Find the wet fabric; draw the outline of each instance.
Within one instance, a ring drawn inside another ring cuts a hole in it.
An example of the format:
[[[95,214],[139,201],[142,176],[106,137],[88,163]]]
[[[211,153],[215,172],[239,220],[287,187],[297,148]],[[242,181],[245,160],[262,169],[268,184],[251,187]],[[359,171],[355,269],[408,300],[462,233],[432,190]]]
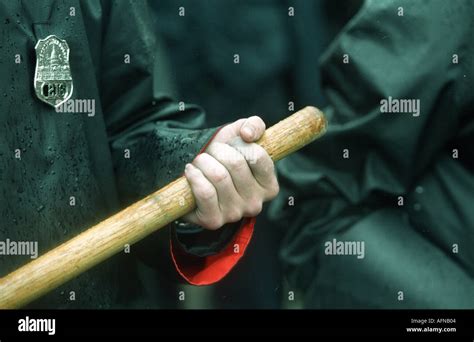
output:
[[[295,110],[310,104],[323,106],[326,100],[320,89],[320,73],[316,62],[343,25],[356,11],[360,5],[360,0],[347,0],[343,8],[330,0],[245,0],[212,0],[202,1],[184,0],[177,4],[174,0],[151,1],[150,5],[155,15],[155,26],[170,58],[171,78],[177,89],[180,98],[203,105],[206,110],[206,120],[211,125],[221,124],[243,115],[258,114],[270,125],[285,117],[289,112],[289,102],[293,102]],[[234,58],[238,54],[238,64]]]
[[[0,104],[0,210],[2,217],[0,224],[0,240],[37,241],[40,255],[114,213],[124,206],[163,186],[181,174],[186,162],[190,162],[212,136],[216,129],[201,130],[205,113],[198,106],[177,104],[168,97],[169,76],[165,67],[160,62],[161,50],[150,27],[150,16],[144,2],[112,1],[108,2],[86,1],[50,1],[37,2],[1,2],[0,7],[1,22],[0,37],[0,92],[2,100]],[[169,253],[169,232],[163,229],[146,241],[132,246],[130,254],[121,253],[64,285],[32,304],[31,307],[70,308],[104,308],[125,306],[143,291],[137,264],[159,261],[159,273],[166,279],[166,270],[176,275]],[[33,87],[36,41],[49,35],[55,35],[67,41],[70,49],[70,63],[74,89],[72,99],[89,99],[95,101],[95,114],[79,113],[60,113],[37,99]],[[31,260],[26,256],[0,256],[0,276],[5,275]],[[14,63],[17,55],[21,58],[21,63]]]
[[[149,1],[155,15],[155,24],[158,35],[162,40],[171,65],[171,78],[177,89],[177,98],[198,103],[206,109],[206,121],[210,127],[253,114],[260,115],[269,127],[294,111],[309,104],[323,106],[326,102],[320,83],[320,74],[316,61],[342,26],[355,12],[361,1],[345,1],[343,9],[331,0],[264,0],[224,0],[208,0],[204,1],[184,0],[177,3],[173,0]],[[264,211],[258,216],[255,230],[250,247],[234,272],[212,287],[213,301],[205,308],[280,308],[282,295],[281,268],[277,260],[279,243],[284,229],[279,230],[274,223],[267,220],[265,206]],[[236,53],[240,63],[233,63]],[[294,16],[288,15],[291,7]]]
[[[473,162],[474,62],[472,13],[474,9],[471,1],[427,1],[420,3],[400,1],[366,1],[363,7],[349,23],[323,56],[322,65],[323,84],[329,103],[325,111],[329,122],[329,131],[321,140],[305,148],[302,153],[283,160],[278,166],[282,191],[281,196],[272,206],[272,216],[289,228],[283,243],[281,257],[292,287],[302,292],[304,306],[314,308],[474,308],[474,215],[472,204],[474,191]],[[360,259],[353,255],[328,255],[325,243],[332,240],[365,242],[365,257]],[[381,113],[381,99],[419,99],[420,107],[419,117],[414,113]],[[350,62],[343,62],[346,54]]]

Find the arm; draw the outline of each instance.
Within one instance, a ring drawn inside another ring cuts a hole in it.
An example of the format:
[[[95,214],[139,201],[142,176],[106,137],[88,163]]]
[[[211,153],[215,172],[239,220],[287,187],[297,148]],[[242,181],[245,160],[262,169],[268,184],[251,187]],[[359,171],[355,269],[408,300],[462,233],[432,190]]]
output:
[[[449,152],[450,143],[467,119],[472,82],[463,77],[472,73],[467,37],[472,37],[472,25],[468,13],[472,13],[472,5],[468,0],[455,5],[440,1],[427,2],[428,8],[403,1],[394,4],[387,1],[368,1],[333,43],[321,60],[324,85],[330,105],[325,111],[330,123],[328,132],[318,143],[308,147],[303,155],[291,156],[279,164],[279,172],[283,195],[279,204],[271,207],[273,216],[293,226],[287,237],[285,257],[294,259],[304,251],[308,257],[308,241],[314,241],[328,232],[340,231],[352,225],[379,206],[397,206],[397,196],[409,194],[420,177],[425,174],[440,154]],[[389,98],[420,100],[420,115],[381,113],[381,100]],[[287,206],[288,196],[295,196],[295,207]],[[403,6],[405,16],[397,16],[398,6]],[[452,63],[454,53],[459,56],[459,64]],[[350,59],[346,65],[343,60],[345,53]],[[345,148],[349,154],[348,159],[343,156]]]
[[[120,195],[125,204],[149,193],[180,175],[188,163],[186,174],[194,193],[198,208],[185,219],[201,227],[182,231],[173,230],[171,235],[173,260],[179,271],[189,282],[201,284],[217,281],[228,272],[243,254],[250,239],[255,221],[251,217],[260,211],[262,202],[274,196],[278,190],[271,159],[258,145],[249,143],[258,139],[266,128],[258,117],[240,120],[220,129],[200,130],[205,115],[199,107],[175,103],[160,90],[161,67],[160,50],[149,27],[146,8],[137,3],[133,7],[122,1],[109,6],[110,12],[104,22],[104,40],[102,46],[102,96]],[[154,251],[163,249],[150,241],[140,244],[141,250],[153,260],[164,261]],[[157,232],[156,240],[162,244],[169,238]],[[121,63],[123,55],[129,55],[131,64]],[[252,158],[257,156],[255,164],[243,156],[247,153]],[[189,263],[182,257],[194,252]],[[205,276],[207,269],[219,269],[218,275],[215,271]],[[222,230],[214,233],[202,231],[203,229]],[[230,151],[236,152],[229,161],[227,157]],[[114,64],[107,63],[109,59],[116,60]],[[235,244],[239,245],[238,252],[233,249]],[[188,275],[188,265],[194,266]],[[120,37],[114,34],[120,28]],[[182,243],[175,243],[179,240],[187,241]],[[254,132],[246,133],[249,128]]]

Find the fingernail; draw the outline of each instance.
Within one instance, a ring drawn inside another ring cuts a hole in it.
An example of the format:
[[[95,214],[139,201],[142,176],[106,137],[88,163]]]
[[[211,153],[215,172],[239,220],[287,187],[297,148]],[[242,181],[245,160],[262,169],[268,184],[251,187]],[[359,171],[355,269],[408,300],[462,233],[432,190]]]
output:
[[[191,171],[193,166],[191,165],[193,164],[188,163],[187,165],[186,163],[185,170],[186,171],[188,172]]]
[[[255,131],[253,127],[251,126],[246,126],[243,128],[243,132],[250,138],[253,138],[254,136]]]

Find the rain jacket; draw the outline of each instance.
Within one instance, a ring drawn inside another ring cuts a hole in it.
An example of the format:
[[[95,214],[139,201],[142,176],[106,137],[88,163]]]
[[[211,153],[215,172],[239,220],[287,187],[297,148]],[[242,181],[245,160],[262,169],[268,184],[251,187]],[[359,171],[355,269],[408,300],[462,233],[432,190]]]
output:
[[[278,166],[282,191],[278,201],[272,204],[272,217],[283,224],[286,234],[280,254],[293,291],[297,288],[304,296],[300,299],[306,307],[317,308],[474,308],[474,302],[474,187],[474,119],[474,48],[473,1],[375,1],[367,1],[323,55],[321,63],[323,83],[329,104],[325,111],[329,122],[329,130],[322,139],[307,147],[302,153],[283,160]],[[383,112],[382,103],[390,98],[404,100],[419,100],[419,113],[399,113],[393,105],[391,111]],[[364,242],[365,254],[338,253],[332,247],[338,242]]]
[[[0,214],[0,241],[37,241],[40,255],[111,215],[128,204],[154,191],[180,175],[185,167],[209,142],[218,129],[200,129],[205,117],[203,111],[198,106],[181,104],[169,99],[167,90],[168,78],[166,64],[161,62],[160,49],[150,24],[149,12],[144,1],[47,1],[38,2],[0,2],[0,59]],[[129,254],[125,251],[60,287],[34,303],[31,307],[78,308],[104,308],[124,306],[129,298],[126,291],[132,287],[139,296],[141,282],[136,276],[136,262],[155,267],[167,277],[177,275],[193,284],[201,285],[215,282],[222,278],[242,256],[252,234],[254,219],[246,219],[239,223],[227,226],[217,232],[205,232],[198,227],[188,230],[171,229],[157,232],[144,241],[132,246]],[[94,99],[96,113],[60,113],[37,98],[33,86],[36,60],[35,47],[37,41],[50,35],[66,40],[70,49],[69,59],[74,89],[71,99]],[[0,276],[4,276],[30,260],[30,256],[0,255]]]

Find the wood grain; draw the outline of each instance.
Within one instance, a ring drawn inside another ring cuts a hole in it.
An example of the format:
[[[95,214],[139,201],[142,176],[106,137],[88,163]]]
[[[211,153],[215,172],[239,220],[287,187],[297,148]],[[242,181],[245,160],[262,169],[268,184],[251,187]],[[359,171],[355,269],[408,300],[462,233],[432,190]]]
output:
[[[151,233],[165,226],[191,211],[195,209],[195,201],[187,180],[181,177],[161,189],[112,216],[15,271],[0,279],[0,309],[19,308],[59,286],[124,249],[126,245],[130,245],[142,239]],[[317,109],[313,107],[307,107],[289,117],[268,129],[257,143],[264,147],[275,162],[304,146],[323,134],[326,128],[326,121],[323,114]]]

